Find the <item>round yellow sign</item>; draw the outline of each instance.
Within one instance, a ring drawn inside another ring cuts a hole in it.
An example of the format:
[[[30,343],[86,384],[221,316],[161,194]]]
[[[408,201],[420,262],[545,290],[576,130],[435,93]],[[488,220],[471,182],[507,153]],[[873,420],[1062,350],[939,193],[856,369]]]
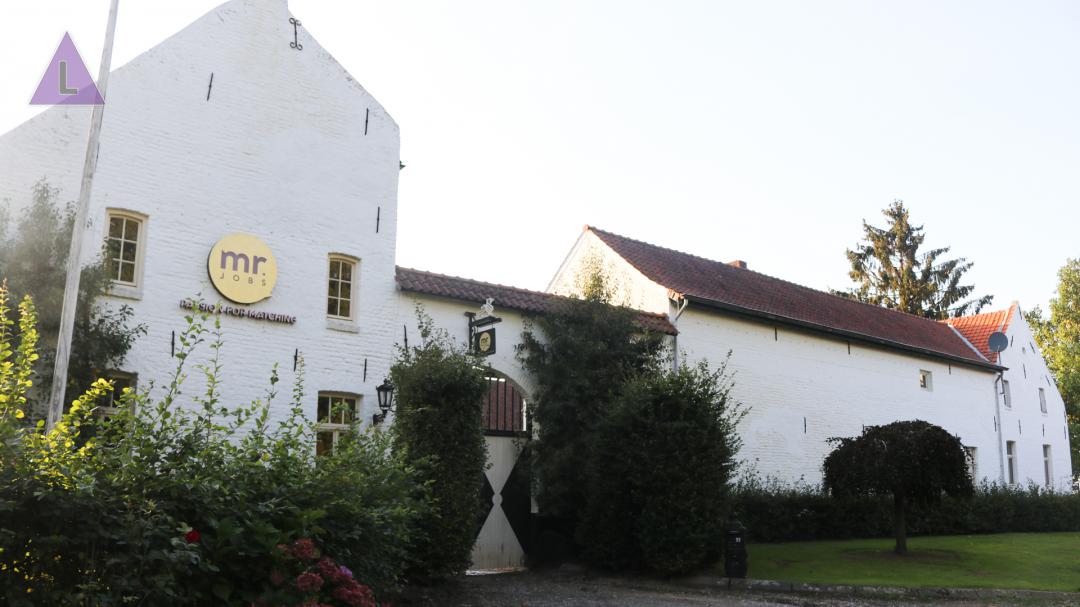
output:
[[[270,296],[277,279],[277,268],[275,259],[269,247],[260,239],[249,234],[235,233],[221,238],[212,248],[208,257],[208,272],[214,287],[226,298],[234,302],[248,304],[258,302]]]

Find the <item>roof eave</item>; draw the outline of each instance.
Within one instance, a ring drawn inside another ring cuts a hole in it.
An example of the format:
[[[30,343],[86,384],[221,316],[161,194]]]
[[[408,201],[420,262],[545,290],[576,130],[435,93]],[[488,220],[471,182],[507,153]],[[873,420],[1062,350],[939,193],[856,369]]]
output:
[[[854,341],[871,344],[913,353],[962,365],[980,368],[998,372],[1005,371],[1007,367],[930,350],[862,334],[778,315],[762,311],[729,304],[688,294],[681,294],[686,300],[711,308],[743,316],[766,320],[782,325],[794,327],[841,337]]]

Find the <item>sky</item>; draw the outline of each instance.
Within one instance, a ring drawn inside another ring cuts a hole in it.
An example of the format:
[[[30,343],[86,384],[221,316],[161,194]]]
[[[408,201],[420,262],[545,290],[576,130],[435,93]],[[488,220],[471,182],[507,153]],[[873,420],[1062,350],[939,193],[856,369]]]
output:
[[[1026,309],[1049,302],[1065,259],[1080,255],[1080,2],[1021,2],[581,0],[416,0],[391,2],[291,0],[289,8],[307,30],[393,115],[402,133],[397,261],[406,266],[543,291],[585,224],[721,261],[746,260],[752,269],[819,289],[850,287],[845,250],[859,243],[864,219],[881,226],[881,209],[901,198],[927,233],[927,246],[945,246],[976,264],[966,277],[1000,309],[1015,299]],[[69,31],[93,74],[97,74],[109,0],[2,0],[5,22],[0,68],[0,133],[35,115],[28,101],[64,32]],[[113,65],[118,68],[219,4],[216,0],[121,0]]]

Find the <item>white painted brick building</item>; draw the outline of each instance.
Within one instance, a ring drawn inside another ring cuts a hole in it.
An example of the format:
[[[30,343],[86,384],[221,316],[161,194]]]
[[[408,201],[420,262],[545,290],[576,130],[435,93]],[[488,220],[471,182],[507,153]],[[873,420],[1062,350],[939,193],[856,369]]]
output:
[[[297,31],[302,50],[293,49],[294,30],[285,0],[231,0],[115,72],[110,80],[84,256],[90,259],[110,233],[122,260],[127,242],[134,243],[130,275],[118,274],[110,303],[131,305],[149,333],[138,340],[120,371],[137,374],[140,389],[165,380],[175,365],[173,336],[184,328],[183,299],[199,296],[212,303],[223,300],[208,275],[208,254],[221,237],[234,233],[254,234],[268,246],[277,262],[277,282],[269,298],[236,309],[295,317],[294,324],[223,315],[224,401],[239,404],[263,394],[275,363],[285,386],[293,379],[294,354],[301,351],[307,364],[308,413],[316,417],[321,392],[355,400],[361,420],[376,412],[375,387],[385,378],[405,326],[414,327],[414,301],[422,302],[436,323],[461,340],[467,337],[465,313],[492,296],[500,317],[498,350],[489,361],[527,394],[532,387],[513,355],[527,316],[545,313],[552,295],[395,267],[399,134],[395,121],[302,27]],[[602,267],[615,282],[622,302],[643,312],[642,321],[669,334],[683,363],[706,359],[718,365],[730,351],[738,398],[752,408],[742,427],[745,460],[760,473],[789,481],[819,481],[828,437],[856,435],[863,426],[916,417],[944,426],[974,450],[978,477],[1007,481],[1007,443],[1014,443],[1014,481],[1047,484],[1043,453],[1050,454],[1051,485],[1064,490],[1071,475],[1062,401],[1018,311],[1012,309],[1006,331],[1015,344],[993,361],[958,328],[854,303],[829,316],[837,298],[749,271],[590,229],[583,233],[548,289],[564,295],[578,292],[577,276],[590,267]],[[0,197],[18,211],[40,178],[61,189],[63,200],[77,199],[90,109],[54,107],[0,138]],[[997,401],[1002,370],[1013,394],[1011,407]],[[127,221],[138,227],[138,235],[124,236]],[[1047,413],[1040,410],[1039,389],[1045,393]],[[199,390],[193,377],[187,393]]]

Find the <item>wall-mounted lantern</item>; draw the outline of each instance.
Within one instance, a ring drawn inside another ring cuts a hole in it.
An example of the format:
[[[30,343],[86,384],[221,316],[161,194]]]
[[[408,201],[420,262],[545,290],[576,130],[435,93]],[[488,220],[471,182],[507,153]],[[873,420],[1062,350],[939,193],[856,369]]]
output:
[[[386,419],[387,415],[393,406],[394,391],[395,387],[388,377],[383,383],[376,387],[378,405],[382,413],[373,415],[373,425],[378,425]]]

